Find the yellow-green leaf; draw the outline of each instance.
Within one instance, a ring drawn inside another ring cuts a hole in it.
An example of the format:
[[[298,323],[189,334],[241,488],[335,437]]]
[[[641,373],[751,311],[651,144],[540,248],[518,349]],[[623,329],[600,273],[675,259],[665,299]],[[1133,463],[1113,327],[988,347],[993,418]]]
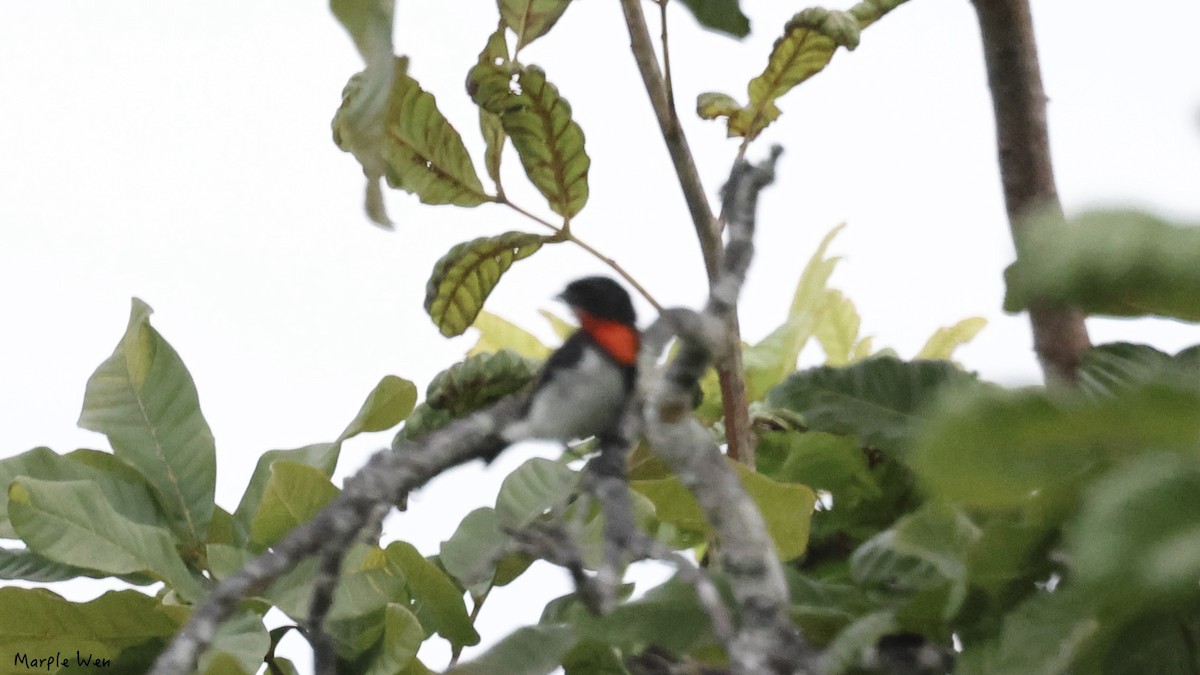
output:
[[[569,4],[571,0],[498,0],[499,8],[502,19],[516,33],[518,40],[516,49],[519,50],[536,39],[547,33],[559,19]]]
[[[339,437],[339,443],[360,433],[384,431],[398,424],[411,413],[416,404],[417,392],[415,385],[411,382],[393,375],[385,375],[367,397],[355,418]]]
[[[845,225],[841,224],[831,230],[821,242],[802,272],[785,321],[763,340],[744,350],[744,362],[747,375],[747,394],[750,401],[761,400],[769,389],[780,382],[796,368],[797,360],[804,346],[813,334],[819,321],[827,283],[840,258],[825,258],[826,252],[833,239]]]
[[[932,359],[949,360],[957,348],[971,341],[987,324],[987,320],[981,317],[971,317],[958,322],[952,326],[940,328],[931,336],[915,357],[917,359]]]
[[[386,177],[390,186],[416,194],[425,204],[452,204],[469,207],[495,200],[484,190],[459,134],[438,110],[435,99],[407,74],[407,58],[397,56],[384,125],[383,158],[386,164]],[[361,93],[362,81],[352,78],[344,92],[342,110],[348,110]],[[335,115],[335,131],[340,119]]]
[[[471,71],[468,88],[473,98],[480,107],[499,116],[504,130],[512,140],[527,175],[547,200],[551,209],[565,218],[572,218],[582,209],[588,198],[587,174],[590,164],[585,148],[583,131],[573,119],[570,105],[546,79],[545,73],[539,67],[514,64],[510,68],[481,62]],[[516,91],[512,86],[512,71],[516,69]]]
[[[514,231],[491,237],[483,237],[457,245],[436,263],[426,289],[425,308],[444,336],[450,337],[461,335],[475,320],[482,308],[484,302],[502,276],[514,262],[530,256],[546,242],[546,238],[539,235]]]
[[[857,343],[860,325],[860,319],[853,302],[840,291],[828,288],[825,292],[814,333],[826,355],[826,365],[837,366],[849,364]]]
[[[576,326],[562,319],[553,313],[543,309],[538,311],[550,324],[554,332],[560,339],[565,340],[578,329]]]
[[[493,353],[503,349],[509,349],[525,357],[535,359],[545,359],[552,350],[542,343],[537,337],[513,323],[486,311],[481,311],[471,326],[480,332],[479,339],[466,355],[470,356],[480,353]]]
[[[698,116],[709,120],[724,116],[729,117],[743,108],[734,98],[726,94],[718,92],[706,92],[698,95],[696,107]]]
[[[731,133],[737,128],[745,130],[744,135],[754,137],[781,113],[775,103],[778,98],[822,70],[830,61],[837,47],[842,46],[852,50],[857,46],[859,39],[859,25],[850,13],[819,8],[808,8],[798,13],[785,25],[783,34],[774,44],[766,69],[748,84],[749,103],[745,110],[729,120]]]

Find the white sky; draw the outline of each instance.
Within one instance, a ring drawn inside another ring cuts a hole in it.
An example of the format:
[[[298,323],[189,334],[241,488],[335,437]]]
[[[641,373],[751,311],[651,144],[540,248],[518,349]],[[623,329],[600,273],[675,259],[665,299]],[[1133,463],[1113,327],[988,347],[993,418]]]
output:
[[[218,504],[233,508],[261,452],[334,439],[381,376],[391,372],[425,386],[431,376],[460,357],[475,338],[442,339],[422,310],[425,282],[435,260],[453,243],[511,229],[540,230],[502,207],[426,207],[405,193],[388,194],[395,234],[370,226],[361,211],[362,175],[355,161],[331,144],[329,123],[346,80],[362,63],[321,0],[192,2],[50,0],[0,3],[0,266],[0,342],[10,359],[0,372],[0,458],[38,446],[108,448],[102,437],[75,428],[85,381],[121,337],[133,294],[155,307],[154,323],[189,365],[218,443]],[[785,146],[777,184],[762,198],[757,256],[741,306],[744,337],[757,341],[780,321],[801,266],[830,227],[849,221],[831,250],[845,258],[831,282],[859,304],[864,332],[910,357],[935,328],[977,314],[992,323],[958,358],[990,379],[1023,384],[1039,378],[1025,317],[1003,315],[1001,272],[1012,258],[996,166],[991,112],[974,14],[967,0],[912,0],[866,31],[858,51],[838,54],[827,70],[780,101],[784,114],[750,152],[760,158],[773,141]],[[1099,204],[1144,206],[1181,219],[1200,221],[1200,40],[1200,5],[1192,0],[1034,0],[1058,185],[1068,212]],[[571,103],[588,139],[591,197],[573,231],[623,264],[665,304],[698,304],[704,297],[702,268],[689,219],[628,48],[628,37],[616,2],[575,2],[552,33],[524,51],[521,60],[540,64]],[[677,2],[670,13],[677,101],[709,194],[715,195],[737,147],[719,124],[693,118],[694,95],[714,89],[745,99],[745,82],[760,71],[779,28],[801,3],[744,0],[755,33],[743,43],[699,30]],[[493,3],[398,0],[396,45],[479,160],[483,146],[462,81],[497,19]],[[414,496],[409,514],[390,522],[387,534],[432,553],[468,510],[492,502],[500,477],[530,455],[519,450],[489,470],[466,466]],[[569,278],[606,270],[595,260],[562,244],[515,265],[488,302],[489,309],[551,338],[537,313]],[[566,575],[550,571],[493,596],[479,623],[486,640],[536,618],[545,598],[564,592]],[[1198,328],[1169,321],[1089,321],[1094,341],[1141,340],[1172,351],[1200,340]],[[524,207],[549,216],[510,152],[505,157],[506,190]],[[384,434],[349,445],[340,475],[388,439]]]

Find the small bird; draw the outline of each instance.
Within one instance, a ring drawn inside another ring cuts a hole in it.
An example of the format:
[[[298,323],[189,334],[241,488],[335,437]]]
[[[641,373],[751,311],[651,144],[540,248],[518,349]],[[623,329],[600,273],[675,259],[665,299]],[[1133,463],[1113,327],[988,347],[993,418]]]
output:
[[[614,430],[636,383],[636,364],[640,343],[640,335],[636,326],[636,314],[629,295],[619,284],[607,277],[596,276],[579,279],[570,283],[557,298],[566,302],[580,323],[580,329],[573,334],[547,359],[535,381],[522,417],[506,426],[488,445],[485,459],[490,462],[505,446],[520,440],[537,439],[567,441],[605,434]]]

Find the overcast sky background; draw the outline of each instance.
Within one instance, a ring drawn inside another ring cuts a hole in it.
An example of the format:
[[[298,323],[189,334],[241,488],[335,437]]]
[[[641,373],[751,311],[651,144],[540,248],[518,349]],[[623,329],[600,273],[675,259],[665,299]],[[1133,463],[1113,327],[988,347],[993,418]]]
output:
[[[76,428],[85,381],[117,344],[135,294],[155,308],[154,324],[186,360],[218,444],[218,504],[232,509],[262,451],[334,439],[381,376],[394,373],[423,386],[473,344],[473,336],[444,340],[422,310],[425,283],[434,261],[455,243],[512,229],[539,231],[538,226],[501,207],[427,207],[405,193],[388,193],[394,234],[369,225],[361,209],[363,178],[353,158],[332,145],[329,123],[347,78],[362,67],[350,41],[321,0],[175,2],[51,0],[0,3],[0,295],[6,363],[0,376],[0,458],[39,446],[108,448],[103,437]],[[779,101],[784,114],[750,150],[759,159],[773,142],[786,147],[776,182],[760,203],[758,252],[740,308],[745,339],[759,340],[781,321],[801,267],[829,228],[849,222],[830,250],[844,259],[831,281],[858,304],[866,334],[910,357],[936,328],[976,314],[991,323],[957,358],[985,377],[1013,385],[1038,381],[1026,317],[1002,314],[1002,270],[1012,259],[996,164],[991,109],[973,10],[967,0],[912,0],[866,31],[858,51],[838,53],[827,70]],[[1182,220],[1200,222],[1200,44],[1200,4],[1192,0],[1033,0],[1058,186],[1068,213],[1099,205],[1139,205]],[[632,59],[619,6],[610,0],[578,0],[550,34],[522,52],[522,61],[540,64],[573,107],[591,158],[589,201],[572,230],[622,264],[664,304],[698,305],[705,296],[699,247]],[[754,31],[743,43],[701,30],[677,2],[669,10],[677,101],[702,175],[714,198],[737,148],[720,123],[698,121],[691,112],[698,92],[723,91],[745,101],[745,82],[760,72],[784,22],[803,3],[744,0]],[[412,57],[409,73],[432,93],[479,163],[483,146],[462,81],[497,19],[493,2],[397,0],[397,51]],[[515,450],[490,469],[463,466],[412,497],[408,514],[389,521],[385,537],[409,540],[430,555],[470,509],[492,503],[500,478],[536,450]],[[606,269],[581,251],[559,244],[515,265],[489,300],[488,309],[553,339],[538,312],[567,280]],[[494,594],[479,619],[488,643],[516,625],[535,621],[545,599],[566,591],[565,573],[537,569],[514,586]],[[1198,327],[1170,321],[1089,321],[1093,341],[1141,340],[1171,351],[1200,341]],[[537,214],[552,215],[525,181],[510,146],[503,171],[509,196]],[[337,480],[390,438],[381,435],[347,445]],[[57,588],[73,600],[94,597],[100,586]],[[647,3],[652,32],[657,33],[657,11]]]

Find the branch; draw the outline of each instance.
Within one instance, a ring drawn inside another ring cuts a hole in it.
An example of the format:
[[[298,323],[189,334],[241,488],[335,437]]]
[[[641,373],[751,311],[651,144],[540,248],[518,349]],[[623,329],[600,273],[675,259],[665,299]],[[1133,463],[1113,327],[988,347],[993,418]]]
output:
[[[699,241],[710,285],[716,280],[722,253],[720,234],[674,105],[671,85],[660,70],[639,0],[620,0],[631,39],[631,48],[677,174]],[[741,340],[737,313],[733,310],[727,317],[727,331],[730,342],[729,357],[718,367],[729,456],[753,467],[755,460],[740,348]],[[668,58],[664,5],[663,44],[664,58]],[[744,152],[744,146],[735,163],[740,165]]]
[[[1062,217],[1062,207],[1057,194],[1050,155],[1046,116],[1046,99],[1041,78],[1030,10],[1028,0],[973,0],[979,19],[989,82],[993,100],[1000,168],[1010,228],[1020,258],[1022,247],[1022,222],[1035,211],[1048,209]],[[1091,347],[1082,312],[1076,308],[1036,305],[1029,310],[1035,349],[1048,381],[1073,382],[1082,353]]]

